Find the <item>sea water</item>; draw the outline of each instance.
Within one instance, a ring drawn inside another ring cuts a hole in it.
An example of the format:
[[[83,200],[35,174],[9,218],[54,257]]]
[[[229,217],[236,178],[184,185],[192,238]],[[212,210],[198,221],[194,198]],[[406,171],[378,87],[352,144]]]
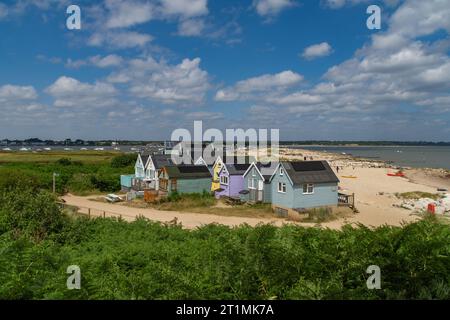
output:
[[[350,155],[355,157],[359,157],[385,161],[389,161],[395,165],[407,167],[430,168],[441,168],[450,169],[450,146],[288,146],[291,148],[303,149],[315,151],[322,151],[326,152]]]

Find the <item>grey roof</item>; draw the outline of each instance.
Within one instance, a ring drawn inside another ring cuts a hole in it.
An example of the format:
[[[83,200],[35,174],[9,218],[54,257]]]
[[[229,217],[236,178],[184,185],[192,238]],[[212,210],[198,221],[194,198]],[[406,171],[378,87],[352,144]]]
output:
[[[161,154],[156,154],[158,155],[153,155],[151,156],[153,164],[154,164],[156,170],[157,169],[158,170],[166,166],[172,166],[175,164],[172,162],[171,155]]]
[[[177,165],[175,166],[168,166],[164,169],[167,171],[169,178],[195,179],[202,178],[211,178],[211,174],[207,167],[203,165]]]
[[[226,168],[230,175],[242,175],[246,172],[250,165],[251,164],[225,164]]]
[[[269,181],[271,177],[276,169],[279,163],[277,162],[273,162],[265,163],[257,162],[256,165],[258,169],[264,177],[265,181]]]
[[[302,185],[305,183],[336,183],[340,181],[329,165],[327,161],[309,161],[291,162],[287,162],[283,161],[282,164],[286,172],[290,178],[294,185]]]
[[[142,154],[140,155],[144,166],[145,166],[149,157],[149,155],[147,154]]]

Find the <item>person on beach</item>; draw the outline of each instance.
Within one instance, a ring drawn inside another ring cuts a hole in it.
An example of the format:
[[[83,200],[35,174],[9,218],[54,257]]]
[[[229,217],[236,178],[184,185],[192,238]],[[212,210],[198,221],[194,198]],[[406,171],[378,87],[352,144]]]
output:
[[[339,166],[337,166],[336,169],[337,173],[339,173]]]

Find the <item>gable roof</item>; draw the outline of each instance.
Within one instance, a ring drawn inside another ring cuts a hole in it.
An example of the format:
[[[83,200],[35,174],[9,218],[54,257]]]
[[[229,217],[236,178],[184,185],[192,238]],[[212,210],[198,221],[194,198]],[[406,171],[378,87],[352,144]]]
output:
[[[171,158],[171,155],[167,154],[156,154],[158,155],[153,155],[152,154],[151,159],[156,170],[158,170],[166,166],[173,166],[174,164]]]
[[[265,164],[258,162],[256,165],[264,178],[267,182],[269,180],[276,169],[277,168],[279,163],[277,162],[270,162],[266,164]]]
[[[250,166],[250,164],[224,164],[226,165],[222,167],[221,171],[224,170],[226,170],[227,171],[229,175],[243,175],[247,170]]]
[[[193,179],[202,178],[211,178],[211,174],[209,170],[206,166],[202,165],[174,165],[165,167],[165,169],[170,179],[171,178]]]
[[[269,181],[278,166],[278,162],[270,162],[266,164],[264,164],[260,162],[254,163],[256,162],[252,162],[252,163],[248,168],[243,175],[245,176],[250,171],[252,167],[255,167],[258,173],[265,182]]]
[[[138,155],[135,166],[137,164],[140,159],[140,163],[141,162],[143,167],[145,168],[147,161],[149,157],[149,155],[146,155],[138,153]]]
[[[327,161],[306,161],[290,162],[283,161],[281,164],[293,185],[302,185],[305,183],[337,183],[340,181],[329,165]]]

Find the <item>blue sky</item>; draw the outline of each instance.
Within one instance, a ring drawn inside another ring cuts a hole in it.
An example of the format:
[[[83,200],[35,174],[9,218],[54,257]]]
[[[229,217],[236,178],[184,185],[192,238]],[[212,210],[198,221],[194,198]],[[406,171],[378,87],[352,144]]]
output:
[[[22,0],[18,1],[0,1],[0,138],[9,138],[156,139],[168,139],[173,129],[182,128],[192,129],[194,120],[202,120],[204,128],[279,128],[281,139],[414,140],[450,141],[450,6],[448,0],[389,0],[377,1],[355,0],[215,0],[106,0],[100,1]],[[382,9],[382,30],[368,30],[366,8],[373,3]],[[81,8],[81,30],[68,30],[66,26],[66,9],[72,3]]]

